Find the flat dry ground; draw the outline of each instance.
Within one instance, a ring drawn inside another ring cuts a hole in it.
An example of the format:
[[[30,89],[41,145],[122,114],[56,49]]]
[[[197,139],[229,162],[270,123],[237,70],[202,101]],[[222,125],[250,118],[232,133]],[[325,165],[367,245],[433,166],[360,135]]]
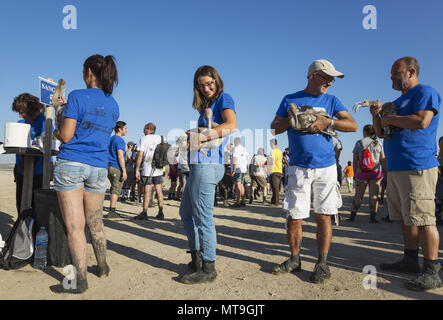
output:
[[[95,259],[91,245],[88,249],[89,269],[88,278],[89,290],[81,295],[55,295],[49,290],[49,286],[59,283],[64,277],[62,268],[49,267],[44,272],[35,270],[29,265],[21,269],[9,271],[0,270],[0,299],[147,299],[151,300],[190,299],[271,300],[355,299],[360,300],[401,299],[443,299],[443,288],[423,293],[412,292],[405,289],[402,283],[413,276],[381,272],[377,273],[377,289],[364,289],[363,283],[367,274],[363,273],[364,266],[397,260],[403,252],[402,240],[399,223],[387,223],[369,224],[367,197],[355,223],[343,223],[333,228],[333,242],[329,258],[333,278],[323,284],[316,285],[309,282],[309,277],[317,258],[315,222],[312,217],[304,222],[302,250],[302,272],[277,276],[271,274],[273,266],[285,260],[289,253],[286,238],[284,219],[281,208],[265,206],[255,202],[245,208],[239,209],[216,207],[214,211],[218,239],[216,268],[219,276],[214,283],[198,285],[184,285],[177,281],[178,276],[186,271],[190,255],[186,253],[187,242],[178,212],[179,201],[165,201],[165,221],[152,220],[139,222],[130,219],[141,211],[141,206],[130,203],[118,203],[119,219],[105,221],[108,244],[107,256],[111,271],[109,277],[100,279],[93,274]],[[12,171],[0,171],[0,232],[5,240],[16,218],[15,199],[15,188]],[[352,195],[342,188],[344,204],[341,210],[342,215],[348,217]],[[157,214],[157,209],[151,209],[148,213],[151,217]],[[109,206],[108,196],[104,204],[105,209]],[[383,207],[379,211],[384,214]]]

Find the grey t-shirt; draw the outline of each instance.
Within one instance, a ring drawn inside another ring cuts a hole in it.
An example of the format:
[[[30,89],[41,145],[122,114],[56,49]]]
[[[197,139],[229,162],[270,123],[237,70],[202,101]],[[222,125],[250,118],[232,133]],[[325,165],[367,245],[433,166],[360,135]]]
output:
[[[355,154],[357,154],[358,161],[357,170],[354,174],[360,172],[360,162],[364,149],[368,148],[371,154],[375,166],[374,170],[382,170],[380,159],[383,154],[384,156],[384,151],[383,146],[380,142],[369,137],[366,137],[356,142],[353,152]]]
[[[251,162],[252,170],[252,175],[257,176],[265,177],[267,176],[266,167],[265,162],[266,164],[267,158],[262,155],[257,154],[257,155],[254,156]]]

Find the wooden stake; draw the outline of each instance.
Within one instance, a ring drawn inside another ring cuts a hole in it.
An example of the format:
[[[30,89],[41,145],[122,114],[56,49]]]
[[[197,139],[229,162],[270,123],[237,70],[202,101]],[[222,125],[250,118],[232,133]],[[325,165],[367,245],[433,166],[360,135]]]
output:
[[[47,104],[46,109],[45,131],[44,146],[44,153],[43,176],[43,180],[42,189],[49,189],[51,176],[52,176],[52,172],[53,168],[51,160],[52,142],[52,137],[53,115],[53,107]]]

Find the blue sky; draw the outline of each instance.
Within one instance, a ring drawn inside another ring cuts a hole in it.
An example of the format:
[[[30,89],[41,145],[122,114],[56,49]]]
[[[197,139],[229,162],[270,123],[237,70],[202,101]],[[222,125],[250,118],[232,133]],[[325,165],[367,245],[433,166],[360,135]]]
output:
[[[351,108],[356,101],[379,98],[383,101],[393,101],[400,93],[391,89],[390,70],[392,63],[399,57],[410,55],[417,57],[421,66],[420,81],[433,87],[443,94],[442,65],[443,1],[378,0],[256,1],[248,0],[224,1],[155,1],[53,0],[31,1],[17,0],[0,3],[0,59],[2,67],[0,74],[0,104],[4,110],[0,119],[0,141],[4,140],[4,123],[17,121],[18,115],[10,110],[12,101],[17,94],[28,92],[38,96],[38,76],[66,79],[68,92],[84,87],[82,76],[82,64],[88,56],[96,53],[116,56],[120,82],[114,94],[120,106],[121,120],[127,121],[129,130],[125,140],[138,142],[145,122],[155,122],[160,134],[166,135],[174,128],[189,129],[189,121],[197,119],[198,115],[192,108],[192,85],[194,72],[200,65],[209,64],[218,70],[225,84],[225,91],[231,95],[236,103],[239,129],[264,130],[262,139],[255,140],[254,149],[260,146],[260,140],[269,141],[266,132],[284,95],[304,89],[306,85],[306,74],[309,64],[316,59],[328,59],[347,76],[343,79],[338,79],[328,92],[337,96],[349,110],[359,125],[358,133],[340,133],[344,147],[340,164],[352,159],[352,150],[355,142],[362,137],[361,128],[372,120],[367,109],[352,113]],[[65,16],[62,11],[65,5],[74,5],[77,10],[78,30],[65,30],[62,23]],[[370,4],[377,8],[377,30],[363,30],[363,7]],[[287,135],[276,136],[282,149],[287,146]],[[0,162],[10,159],[2,155]],[[441,125],[437,136],[443,135]]]

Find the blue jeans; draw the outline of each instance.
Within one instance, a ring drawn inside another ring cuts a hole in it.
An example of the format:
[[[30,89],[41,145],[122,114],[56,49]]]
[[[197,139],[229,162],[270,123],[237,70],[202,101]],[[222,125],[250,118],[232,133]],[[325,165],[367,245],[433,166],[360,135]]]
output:
[[[54,170],[54,189],[61,192],[72,191],[84,186],[84,191],[92,193],[105,193],[106,189],[106,181],[108,172],[108,168],[100,168],[77,162],[57,158]]]
[[[193,164],[191,167],[189,177],[183,194],[179,212],[181,217],[191,250],[200,250],[202,259],[206,261],[215,261],[216,255],[216,245],[217,243],[215,226],[213,216],[213,210],[216,184],[222,179],[225,170],[223,165],[219,164]]]

